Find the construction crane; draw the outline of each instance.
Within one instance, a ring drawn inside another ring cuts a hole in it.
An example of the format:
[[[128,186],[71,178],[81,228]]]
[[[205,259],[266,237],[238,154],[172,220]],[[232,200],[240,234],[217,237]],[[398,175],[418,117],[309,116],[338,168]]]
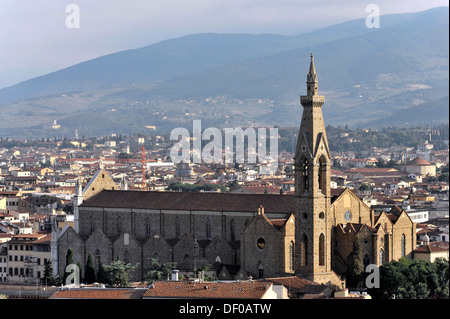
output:
[[[142,146],[141,149],[142,150],[141,159],[142,169],[141,167],[142,175],[142,183],[141,190],[147,190],[146,183],[146,162],[147,162],[146,158],[146,154],[144,146]]]

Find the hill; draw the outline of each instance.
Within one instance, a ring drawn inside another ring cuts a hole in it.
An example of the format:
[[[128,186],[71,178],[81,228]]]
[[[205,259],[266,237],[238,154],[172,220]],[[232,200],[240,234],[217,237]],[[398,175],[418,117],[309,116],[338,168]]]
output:
[[[268,125],[295,126],[299,124],[301,111],[297,96],[303,94],[310,51],[315,52],[320,92],[327,96],[324,110],[326,121],[333,124],[361,125],[368,123],[383,125],[383,119],[390,119],[395,126],[395,112],[413,106],[433,105],[448,95],[448,6],[417,13],[382,16],[380,29],[367,29],[363,19],[342,23],[299,36],[232,34],[199,34],[169,40],[135,50],[127,50],[88,61],[0,90],[0,120],[3,124],[0,129],[1,136],[50,136],[63,134],[73,136],[75,128],[84,136],[114,133],[131,133],[148,132],[147,126],[156,126],[158,131],[167,132],[177,126],[190,127],[193,119],[202,119],[204,126],[225,127],[244,125]],[[55,132],[50,125],[55,118],[63,127]],[[442,116],[437,112],[428,112],[431,121]]]

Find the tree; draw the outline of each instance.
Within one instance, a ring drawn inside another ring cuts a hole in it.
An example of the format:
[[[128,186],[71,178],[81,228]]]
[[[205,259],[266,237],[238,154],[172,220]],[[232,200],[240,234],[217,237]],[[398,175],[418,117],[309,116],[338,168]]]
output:
[[[176,268],[176,263],[174,262],[169,262],[162,264],[156,259],[154,258],[149,258],[148,260],[150,264],[150,265],[144,277],[145,279],[153,281],[161,280],[167,278],[170,274],[172,270]]]
[[[348,266],[346,277],[347,285],[351,287],[356,287],[361,281],[363,279],[364,267],[362,252],[359,235],[358,237],[357,235],[353,242],[353,250],[347,258],[347,262]]]
[[[84,279],[84,281],[88,284],[94,283],[96,280],[95,270],[93,258],[91,254],[89,254],[85,268]]]
[[[449,265],[447,260],[443,259],[437,259],[433,262],[429,262],[424,260],[413,260],[405,258],[401,258],[400,260],[387,263],[380,267],[380,288],[369,291],[373,298],[390,298],[394,297],[398,299],[427,299],[432,298],[445,299],[449,298]]]
[[[99,264],[99,269],[97,273],[97,282],[102,283],[107,283],[107,274],[105,268],[101,262]]]
[[[109,265],[104,266],[106,273],[107,283],[114,287],[129,287],[129,282],[131,275],[131,271],[135,269],[139,264],[133,265],[129,263],[126,264],[119,259],[119,260],[113,262]]]
[[[54,276],[53,271],[53,267],[51,259],[49,259],[45,265],[44,268],[44,273],[42,279],[41,278],[42,283],[44,283],[48,285],[56,285],[58,284],[57,280]]]

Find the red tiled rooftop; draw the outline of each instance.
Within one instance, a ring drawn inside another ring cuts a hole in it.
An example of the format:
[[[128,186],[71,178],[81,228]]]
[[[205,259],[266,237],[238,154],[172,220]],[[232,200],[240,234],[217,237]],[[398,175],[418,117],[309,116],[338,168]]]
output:
[[[81,207],[129,208],[146,209],[182,210],[203,211],[220,211],[257,212],[259,207],[262,205],[266,213],[290,213],[294,211],[294,196],[287,195],[263,194],[208,193],[182,192],[164,192],[142,191],[104,190],[84,202]]]
[[[102,289],[83,288],[79,289],[60,290],[55,293],[52,297],[52,299],[141,299],[143,294],[147,290],[143,289]]]
[[[154,287],[149,289],[144,293],[143,297],[152,298],[230,298],[259,299],[263,297],[272,285],[271,283],[258,281],[234,282],[210,282],[198,283],[174,281],[160,281],[154,283]]]

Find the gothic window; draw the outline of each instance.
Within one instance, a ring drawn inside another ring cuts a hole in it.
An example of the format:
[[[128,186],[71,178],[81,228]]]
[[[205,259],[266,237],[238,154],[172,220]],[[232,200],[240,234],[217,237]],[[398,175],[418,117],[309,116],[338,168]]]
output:
[[[319,264],[320,266],[324,266],[325,264],[325,239],[324,234],[320,234],[319,239]]]
[[[122,221],[120,216],[119,215],[116,219],[116,224],[117,232],[119,235],[122,231]]]
[[[94,220],[93,216],[90,216],[90,233],[93,233],[94,231]]]
[[[326,165],[325,160],[322,155],[319,160],[319,168],[318,175],[319,189],[324,193],[326,185]]]
[[[300,262],[301,266],[306,266],[308,263],[308,255],[307,257],[308,249],[308,242],[306,234],[304,234],[301,241],[300,245]]]
[[[125,250],[124,255],[124,263],[127,264],[129,263],[129,254],[128,250]]]
[[[179,238],[180,236],[180,222],[179,217],[176,217],[175,222],[175,237]]]
[[[235,222],[233,218],[230,223],[230,239],[233,241],[237,240],[235,238]]]
[[[365,254],[363,258],[363,261],[364,267],[368,267],[366,266],[369,265],[370,261],[369,255],[367,254]]]
[[[401,257],[405,257],[406,253],[406,238],[404,234],[402,234],[401,241]]]
[[[384,263],[385,256],[384,254],[384,250],[382,249],[380,249],[379,254],[379,265],[383,265]]]
[[[211,222],[209,218],[208,218],[206,222],[206,238],[211,238]]]
[[[306,158],[304,158],[302,165],[302,173],[303,187],[304,189],[308,189],[309,187],[309,170],[308,159]]]
[[[95,253],[95,268],[98,269],[99,269],[101,261],[100,256],[101,256],[99,250],[97,249]]]
[[[146,234],[148,237],[151,233],[151,227],[149,218],[146,218],[145,227]]]
[[[295,242],[291,241],[289,247],[289,269],[290,271],[294,271],[295,252],[295,248],[294,243]]]
[[[260,261],[259,263],[258,268],[258,274],[259,278],[264,278],[264,272],[263,265]]]

